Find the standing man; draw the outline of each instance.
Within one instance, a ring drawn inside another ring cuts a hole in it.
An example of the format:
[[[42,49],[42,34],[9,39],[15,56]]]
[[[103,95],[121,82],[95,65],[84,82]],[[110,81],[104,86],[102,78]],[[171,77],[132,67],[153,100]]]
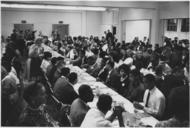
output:
[[[110,31],[109,29],[108,32],[106,34],[106,38],[107,42],[109,39],[113,40],[113,35]]]

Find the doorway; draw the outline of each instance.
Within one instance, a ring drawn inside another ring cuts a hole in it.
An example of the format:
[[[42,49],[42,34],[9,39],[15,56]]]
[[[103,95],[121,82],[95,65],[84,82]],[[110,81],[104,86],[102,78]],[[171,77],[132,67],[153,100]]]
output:
[[[66,34],[68,37],[69,33],[69,25],[67,24],[53,24],[52,27],[52,31],[57,31],[60,36],[60,39],[63,40]]]
[[[142,40],[143,42],[143,38],[146,37],[150,39],[150,34],[151,24],[151,20],[128,20],[123,23],[124,28],[124,32],[123,39],[125,39],[126,42],[132,42],[136,36],[137,38],[138,36],[139,40]]]
[[[14,24],[14,29],[15,29],[19,31],[25,32],[27,30],[33,31],[34,27],[34,25],[32,24]]]

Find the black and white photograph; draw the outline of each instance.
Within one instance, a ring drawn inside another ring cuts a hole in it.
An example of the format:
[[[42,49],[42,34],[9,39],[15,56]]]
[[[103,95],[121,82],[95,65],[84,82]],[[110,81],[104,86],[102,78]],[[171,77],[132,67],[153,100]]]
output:
[[[190,89],[189,74],[189,41],[190,37],[189,30],[189,9],[190,0],[184,0],[180,1],[136,0],[132,1],[126,0],[1,0],[0,4],[1,8],[1,45],[0,49],[1,53],[1,103],[0,117],[1,127],[96,127],[190,127],[189,112],[189,103],[190,99],[189,94]]]

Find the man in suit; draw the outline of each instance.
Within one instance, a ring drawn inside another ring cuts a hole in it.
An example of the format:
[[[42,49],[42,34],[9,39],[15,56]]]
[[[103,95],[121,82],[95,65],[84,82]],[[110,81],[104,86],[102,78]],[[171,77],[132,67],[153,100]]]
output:
[[[82,64],[83,65],[84,64],[86,59],[85,55],[85,51],[83,50],[82,49],[79,53],[79,56],[74,60],[72,60],[69,62],[75,66],[79,66],[80,68]]]
[[[109,87],[120,93],[122,87],[121,84],[120,80],[120,76],[116,69],[114,69],[114,62],[112,61],[108,61],[106,65],[106,67],[108,70],[108,74],[105,82],[108,87]]]
[[[54,91],[55,95],[58,99],[59,100],[65,104],[71,104],[78,96],[73,87],[73,86],[77,81],[77,74],[75,73],[71,73],[67,76],[69,77],[67,79],[66,76],[63,76],[67,73],[65,73],[67,69],[68,68],[63,68],[62,71],[62,75],[56,82],[54,87]]]

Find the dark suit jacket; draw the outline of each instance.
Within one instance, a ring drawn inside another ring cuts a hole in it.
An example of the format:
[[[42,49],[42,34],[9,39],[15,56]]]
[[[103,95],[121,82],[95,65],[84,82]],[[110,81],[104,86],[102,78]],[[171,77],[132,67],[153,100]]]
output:
[[[60,77],[56,82],[54,87],[54,91],[55,95],[58,99],[59,100],[65,104],[72,104],[73,101],[77,98],[78,98],[78,95],[75,91],[72,84],[67,81],[65,77]]]
[[[170,93],[170,91],[174,88],[179,87],[184,85],[183,80],[173,75],[169,75],[165,76],[165,78],[163,82],[163,84],[161,88],[161,90],[165,96],[167,98]]]
[[[102,68],[99,72],[98,77],[100,80],[100,81],[104,81],[105,82],[108,74],[108,70],[106,69],[103,70]]]
[[[111,88],[120,93],[121,92],[121,88],[122,88],[120,80],[120,76],[116,69],[113,69],[111,72],[109,78],[108,75],[110,74],[107,75],[106,84]]]

